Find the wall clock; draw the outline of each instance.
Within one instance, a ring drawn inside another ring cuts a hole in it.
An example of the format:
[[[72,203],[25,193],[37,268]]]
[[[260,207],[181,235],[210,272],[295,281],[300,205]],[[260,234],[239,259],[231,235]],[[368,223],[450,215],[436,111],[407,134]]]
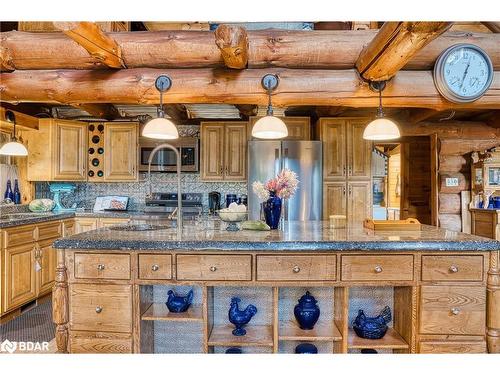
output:
[[[460,103],[471,102],[477,100],[487,91],[491,84],[493,77],[493,67],[490,59],[486,52],[474,45],[470,44],[456,44],[445,50],[438,58],[434,67],[434,79],[435,85],[441,95],[451,102]]]

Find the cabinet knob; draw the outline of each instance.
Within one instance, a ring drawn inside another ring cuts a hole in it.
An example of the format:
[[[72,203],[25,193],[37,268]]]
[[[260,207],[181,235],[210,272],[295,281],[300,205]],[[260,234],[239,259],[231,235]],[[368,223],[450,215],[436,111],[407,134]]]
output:
[[[454,315],[458,315],[460,313],[460,309],[456,308],[452,308],[451,311],[452,314]]]
[[[299,273],[300,271],[300,267],[296,265],[292,268],[292,271],[295,273]]]
[[[105,269],[105,265],[103,264],[98,264],[97,267],[98,270],[101,271]]]
[[[216,266],[212,266],[209,268],[211,272],[215,272],[217,269],[217,267]]]
[[[96,313],[98,313],[98,314],[102,312],[102,310],[103,310],[101,306],[97,306],[95,309]]]
[[[152,271],[158,271],[159,270],[159,266],[156,264],[155,264],[151,267]]]
[[[458,271],[458,267],[454,265],[452,265],[451,267],[450,265],[449,271],[452,273],[457,273]]]
[[[381,266],[377,265],[378,266],[375,266],[374,270],[376,273],[380,273],[384,270],[383,269]]]

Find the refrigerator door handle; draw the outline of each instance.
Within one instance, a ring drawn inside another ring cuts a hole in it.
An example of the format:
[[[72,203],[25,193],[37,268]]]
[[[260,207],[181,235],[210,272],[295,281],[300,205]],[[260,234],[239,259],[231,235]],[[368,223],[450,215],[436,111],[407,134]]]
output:
[[[288,168],[288,158],[289,150],[288,148],[284,148],[283,153],[284,157],[283,158],[283,168]]]
[[[281,168],[281,166],[282,162],[280,154],[280,150],[281,149],[277,148],[275,150],[275,161],[274,166],[275,170],[275,174],[276,176]]]

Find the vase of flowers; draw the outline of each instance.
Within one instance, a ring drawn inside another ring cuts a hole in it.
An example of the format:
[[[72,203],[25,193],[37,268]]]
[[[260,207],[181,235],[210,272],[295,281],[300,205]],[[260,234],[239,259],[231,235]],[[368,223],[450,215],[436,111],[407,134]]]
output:
[[[264,214],[264,219],[271,229],[277,229],[279,224],[283,205],[282,200],[290,198],[296,191],[299,182],[296,173],[288,169],[283,169],[275,178],[271,179],[264,184],[258,180],[253,183],[253,191],[259,198],[261,200]]]

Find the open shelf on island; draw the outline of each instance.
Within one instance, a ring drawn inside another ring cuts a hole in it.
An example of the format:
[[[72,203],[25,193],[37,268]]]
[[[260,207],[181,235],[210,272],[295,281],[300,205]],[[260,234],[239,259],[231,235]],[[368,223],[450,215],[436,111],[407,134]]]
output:
[[[243,336],[235,336],[231,333],[235,326],[231,325],[216,326],[212,328],[208,342],[209,347],[210,346],[273,346],[273,329],[271,325],[250,325],[245,327],[247,333]]]
[[[349,329],[348,338],[348,347],[354,349],[370,348],[377,349],[408,349],[409,345],[401,336],[397,331],[390,327],[387,332],[383,338],[379,339],[369,339],[361,338],[357,336],[353,329]]]
[[[165,303],[152,303],[149,307],[144,313],[141,318],[142,320],[171,321],[169,320],[182,321],[203,321],[202,306],[200,305],[191,305],[186,312],[178,313],[173,313],[169,311]]]
[[[281,323],[279,331],[279,340],[288,341],[338,341],[342,340],[342,335],[334,323],[328,324],[323,323],[321,324],[316,324],[312,330],[305,330],[301,329],[296,321],[290,321],[285,323]]]

